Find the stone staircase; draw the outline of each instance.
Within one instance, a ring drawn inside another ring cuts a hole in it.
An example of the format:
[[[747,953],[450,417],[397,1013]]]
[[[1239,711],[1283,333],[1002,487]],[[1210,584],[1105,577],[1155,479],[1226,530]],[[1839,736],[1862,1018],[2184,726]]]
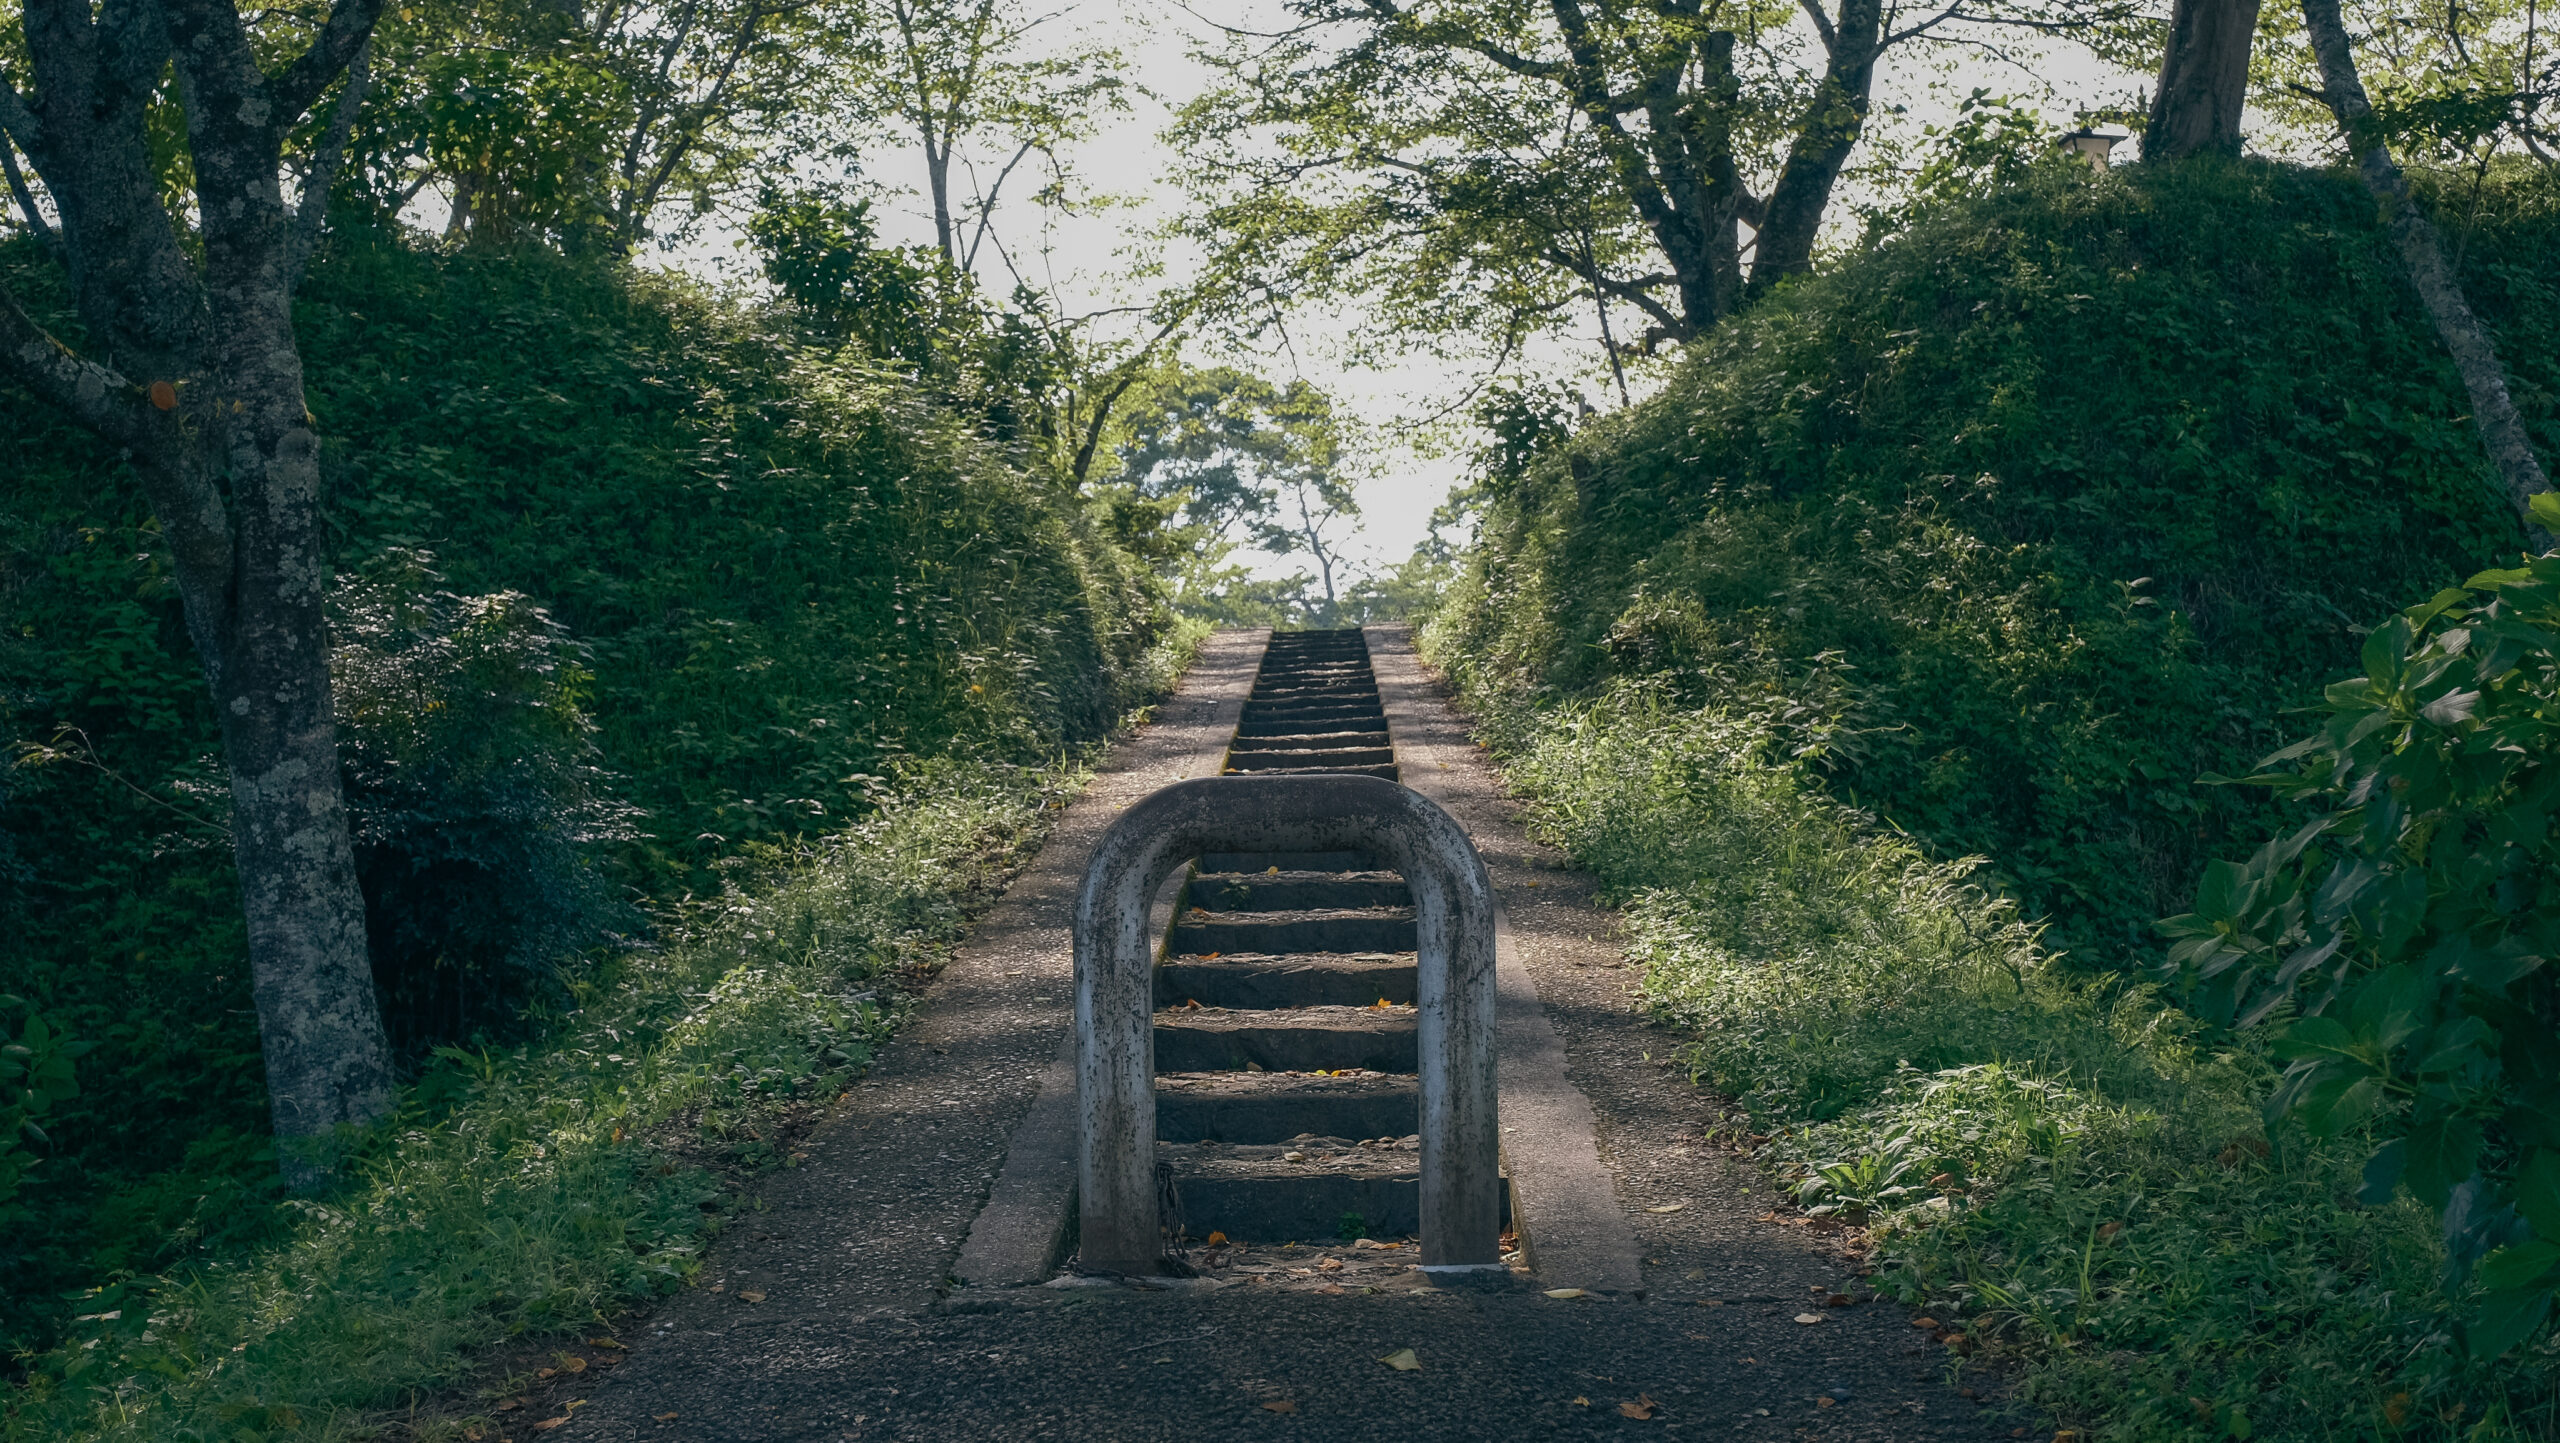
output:
[[[1178,1208],[1178,1228],[1196,1241],[1217,1232],[1257,1242],[1410,1235],[1419,1228],[1416,918],[1406,883],[1372,856],[1342,853],[1218,853],[1202,857],[1178,896],[1156,978],[1154,1040],[1158,1147]],[[1399,776],[1364,637],[1347,630],[1274,634],[1227,758],[1227,773]]]

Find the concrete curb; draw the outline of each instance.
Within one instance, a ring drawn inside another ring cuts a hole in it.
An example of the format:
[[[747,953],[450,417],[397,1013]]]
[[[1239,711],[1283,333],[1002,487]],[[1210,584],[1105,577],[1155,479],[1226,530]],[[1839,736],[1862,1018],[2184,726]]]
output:
[[[1038,1095],[1011,1136],[1000,1173],[950,1272],[955,1281],[972,1289],[1024,1287],[1047,1282],[1062,1259],[1071,1239],[1077,1167],[1077,1102],[1071,1001],[1058,1018],[1060,1037],[1050,1061],[1043,1067]],[[1186,698],[1214,703],[1183,730],[1191,755],[1176,780],[1219,775],[1270,636],[1268,631],[1219,633],[1206,643],[1183,687]],[[1073,899],[1108,818],[1096,817],[1098,825],[1078,830],[1082,845],[1047,848],[1033,866],[1040,885],[1020,889],[1026,897]],[[1143,798],[1089,795],[1073,805],[1117,812]],[[1171,891],[1177,877],[1158,900],[1157,936],[1170,924]],[[1050,961],[1062,972],[1070,960],[1063,955]]]
[[[1535,982],[1518,954],[1508,917],[1497,901],[1497,1040],[1503,1156],[1513,1191],[1515,1226],[1532,1267],[1544,1284],[1642,1295],[1641,1253],[1613,1180],[1596,1147],[1597,1117],[1586,1095],[1567,1077],[1564,1044],[1544,1011]],[[1405,784],[1446,808],[1472,835],[1497,819],[1483,818],[1439,781],[1448,765],[1438,746],[1423,740],[1417,710],[1442,705],[1422,671],[1404,627],[1364,628],[1392,740]]]

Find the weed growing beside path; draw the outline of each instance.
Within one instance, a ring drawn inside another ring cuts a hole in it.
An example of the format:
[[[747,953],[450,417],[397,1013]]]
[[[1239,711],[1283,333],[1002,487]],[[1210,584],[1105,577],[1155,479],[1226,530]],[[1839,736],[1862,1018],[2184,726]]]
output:
[[[514,1336],[578,1330],[687,1283],[746,1177],[789,1164],[788,1131],[857,1074],[911,1010],[916,986],[937,969],[968,918],[1027,855],[1089,774],[1077,760],[1038,769],[945,760],[913,766],[871,820],[732,876],[725,895],[687,907],[656,943],[618,951],[567,983],[572,1002],[533,1045],[502,1053],[445,1048],[345,1190],[306,1205],[285,1241],[223,1265],[108,1287],[89,1300],[73,1339],[37,1364],[0,1414],[0,1440],[349,1437],[390,1400],[467,1377],[470,1351]],[[1151,660],[1156,681],[1168,688],[1203,633],[1190,628]]]
[[[1591,701],[1539,708],[1489,686],[1470,689],[1479,724],[1545,835],[1602,879],[1627,910],[1649,1011],[1685,1033],[1692,1076],[1740,1102],[1761,1160],[1793,1185],[1799,1204],[1866,1226],[1877,1285],[1943,1323],[1959,1366],[2010,1369],[2017,1400],[2096,1440],[2560,1437],[2560,1362],[2549,1345],[2501,1365],[2468,1365],[2453,1346],[2433,1220],[2414,1202],[2358,1206],[2360,1149],[2264,1131],[2260,1108],[2275,1074],[2252,1040],[2211,1032],[2143,984],[2064,971],[2010,904],[1967,882],[1974,862],[1943,862],[1822,794],[1763,722],[1680,708],[1639,684],[1624,684]]]

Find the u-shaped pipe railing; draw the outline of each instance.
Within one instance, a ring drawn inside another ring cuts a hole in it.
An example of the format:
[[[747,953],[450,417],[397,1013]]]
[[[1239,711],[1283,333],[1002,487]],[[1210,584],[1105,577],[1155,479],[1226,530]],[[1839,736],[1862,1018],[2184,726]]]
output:
[[[1082,1262],[1089,1269],[1141,1275],[1159,1271],[1164,1251],[1157,1179],[1153,1069],[1154,961],[1150,917],[1152,898],[1175,868],[1206,853],[1363,851],[1385,858],[1407,881],[1417,908],[1421,1253],[1425,1267],[1499,1266],[1499,1178],[1495,1039],[1495,923],[1490,877],[1464,830],[1433,801],[1382,777],[1300,776],[1199,778],[1171,786],[1128,808],[1099,842],[1077,902],[1074,935],[1080,1145],[1079,1206]]]

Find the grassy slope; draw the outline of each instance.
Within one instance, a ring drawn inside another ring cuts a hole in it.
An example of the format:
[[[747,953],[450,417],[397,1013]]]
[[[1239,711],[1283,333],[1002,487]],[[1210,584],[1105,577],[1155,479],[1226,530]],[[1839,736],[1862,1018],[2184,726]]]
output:
[[[616,859],[618,883],[657,908],[722,890],[710,863],[747,845],[826,835],[872,812],[875,799],[935,792],[917,777],[956,756],[998,780],[971,782],[990,820],[1049,784],[1013,764],[1057,765],[1160,683],[1169,625],[1155,582],[1091,526],[1080,505],[858,360],[802,351],[760,317],[684,284],[533,253],[459,257],[349,244],[314,269],[299,311],[314,409],[329,440],[330,516],[342,569],[370,568],[396,546],[426,550],[456,592],[525,591],[594,650],[584,698],[620,793],[643,809],[647,840]],[[102,765],[0,772],[0,981],[101,1047],[82,1062],[85,1096],[46,1120],[59,1146],[0,1229],[0,1348],[42,1345],[69,1310],[65,1289],[248,1255],[282,1237],[294,1216],[277,1208],[234,886],[222,836],[181,814],[219,811],[212,722],[154,529],[130,470],[40,407],[0,397],[0,713],[21,740],[77,726]],[[0,255],[16,295],[58,298],[40,255],[25,245]]]
[[[1775,299],[1698,346],[1659,398],[1585,432],[1522,477],[1501,479],[1457,617],[1470,676],[1483,688],[1573,694],[1613,676],[1655,675],[1692,702],[1757,696],[1836,787],[1945,856],[1987,855],[1999,883],[2091,966],[2151,951],[2150,919],[2177,911],[2202,859],[2265,825],[2254,798],[2190,786],[2199,773],[2236,771],[2278,744],[2281,711],[2354,657],[2355,627],[2472,572],[2520,542],[2482,461],[2461,394],[2352,181],[2274,166],[2200,166],[2161,173],[2129,167],[2100,182],[2059,169],[2020,188],[1926,218],[1889,245]],[[2560,227],[2543,208],[2468,238],[2471,281],[2543,436],[2560,447]]]
[[[2274,1071],[2247,1040],[2215,1039],[2146,986],[2091,979],[2057,965],[2013,907],[1969,882],[1970,864],[1941,862],[1833,800],[1763,719],[1668,705],[1659,694],[1636,687],[1547,709],[1478,690],[1478,721],[1547,835],[1604,880],[1628,909],[1649,1010],[1695,1039],[1686,1054],[1696,1078],[1745,1103],[1763,1159],[1811,1206],[1846,1209],[1869,1222],[1876,1284],[1964,1333],[1969,1365],[2006,1372],[2027,1409],[2104,1443],[2237,1438],[2499,1440],[2552,1437],[2560,1426],[2560,1344],[2487,1366],[2464,1363],[2452,1346],[2433,1219],[2414,1202],[2358,1207],[2361,1151],[2282,1134],[2269,1150],[2258,1110]],[[1450,668],[1452,636],[1428,633],[1426,651]]]
[[[2560,1435],[2560,1366],[2550,1339],[2495,1366],[2467,1364],[2452,1346],[2433,1221],[2416,1205],[2357,1206],[2356,1152],[2262,1131],[2270,1069],[2249,1038],[2217,1037],[2126,973],[2153,951],[2147,921],[2182,908],[2199,862],[2265,829],[2251,799],[2188,785],[2199,771],[2238,769],[2286,736],[2284,710],[2352,662],[2355,626],[2467,572],[2518,540],[2488,484],[2455,386],[2349,182],[2249,165],[2087,179],[2063,171],[1943,215],[1761,308],[1698,348],[1662,396],[1497,483],[1474,565],[1427,636],[1551,834],[1628,903],[1656,1016],[1691,1033],[1694,1071],[1751,1109],[1762,1157],[1818,1205],[1870,1218],[1881,1285],[1959,1325],[1974,1359],[2015,1369],[2025,1402],[2100,1439],[2528,1438]],[[2469,236],[2470,281],[2547,439],[2560,386],[2560,255],[2547,198],[2511,197],[2507,220]]]

